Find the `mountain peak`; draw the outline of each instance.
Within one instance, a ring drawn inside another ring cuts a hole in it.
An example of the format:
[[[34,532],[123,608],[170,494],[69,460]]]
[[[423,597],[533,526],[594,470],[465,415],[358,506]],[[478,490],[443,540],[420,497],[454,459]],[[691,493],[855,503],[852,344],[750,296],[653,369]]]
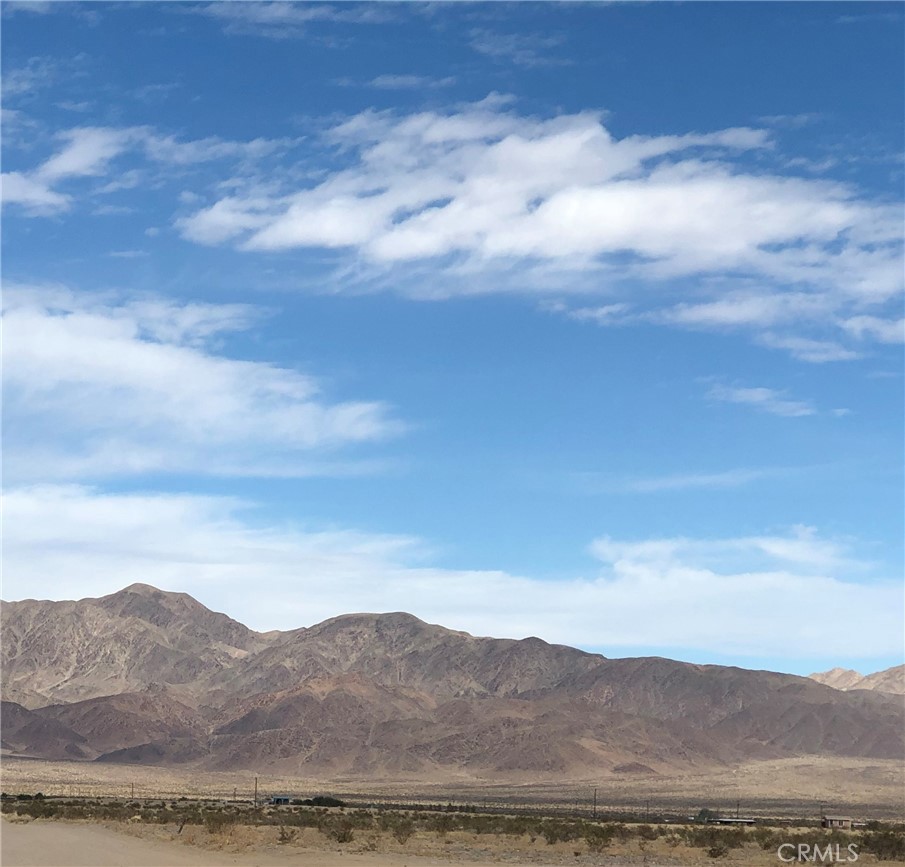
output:
[[[167,592],[148,584],[136,582],[114,593],[108,595],[113,596],[130,593],[148,596],[160,594],[166,594]]]

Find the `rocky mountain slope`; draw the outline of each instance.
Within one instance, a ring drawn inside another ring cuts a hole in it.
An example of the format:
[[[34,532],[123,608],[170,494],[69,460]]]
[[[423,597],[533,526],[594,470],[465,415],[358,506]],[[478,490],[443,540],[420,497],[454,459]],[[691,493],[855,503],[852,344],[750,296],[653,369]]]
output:
[[[137,584],[103,598],[56,602],[29,600],[2,604],[2,697],[33,708],[54,701],[67,702],[141,689],[150,683],[163,682],[180,694],[193,695],[193,686],[267,645],[268,639],[224,615],[211,611],[186,594],[165,593],[147,585]]]
[[[810,678],[818,682],[840,690],[874,690],[891,694],[905,695],[905,665],[900,665],[865,676],[854,670],[839,668],[835,668],[825,672],[811,674]]]
[[[341,775],[438,776],[463,773],[501,777],[580,777],[628,768],[640,774],[801,754],[902,757],[903,708],[901,700],[880,691],[845,692],[807,678],[718,666],[699,666],[657,658],[615,660],[531,638],[519,641],[476,637],[422,622],[408,614],[353,614],[289,632],[257,633],[185,596],[138,584],[106,597],[69,602],[26,601],[2,604],[2,748],[6,753],[41,757],[180,765],[215,769],[248,768]]]

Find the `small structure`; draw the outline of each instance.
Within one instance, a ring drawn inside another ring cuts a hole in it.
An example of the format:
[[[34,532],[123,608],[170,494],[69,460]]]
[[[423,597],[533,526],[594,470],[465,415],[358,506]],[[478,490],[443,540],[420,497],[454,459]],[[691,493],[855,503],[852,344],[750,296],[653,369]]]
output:
[[[278,795],[273,795],[270,800],[270,805],[284,806],[288,806],[291,800],[290,795],[286,794],[280,794]]]
[[[756,821],[754,817],[718,817],[720,818],[713,819],[709,821],[722,825],[754,825]]]
[[[821,826],[830,829],[843,829],[850,830],[853,824],[853,820],[851,817],[843,816],[836,816],[826,815],[822,817]]]

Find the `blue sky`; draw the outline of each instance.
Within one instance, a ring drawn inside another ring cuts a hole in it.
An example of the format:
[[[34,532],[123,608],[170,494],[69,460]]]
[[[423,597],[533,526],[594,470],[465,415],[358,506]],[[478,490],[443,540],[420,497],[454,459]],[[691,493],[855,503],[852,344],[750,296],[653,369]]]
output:
[[[3,184],[5,560],[3,598],[77,598],[108,593],[136,580],[186,592],[258,629],[292,628],[353,610],[408,610],[424,619],[481,634],[540,637],[617,656],[653,654],[806,673],[839,664],[868,672],[903,660],[902,350],[903,14],[898,4],[573,4],[3,3]]]

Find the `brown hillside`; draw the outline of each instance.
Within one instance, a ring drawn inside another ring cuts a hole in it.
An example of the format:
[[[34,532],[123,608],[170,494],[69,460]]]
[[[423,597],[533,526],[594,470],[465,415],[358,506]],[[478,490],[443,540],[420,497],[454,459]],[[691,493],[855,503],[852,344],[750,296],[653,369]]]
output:
[[[3,602],[3,742],[6,753],[225,769],[250,768],[356,776],[432,777],[461,773],[502,779],[579,777],[640,767],[647,773],[736,765],[749,759],[809,755],[902,757],[903,707],[893,696],[861,689],[847,692],[804,678],[772,672],[689,664],[657,658],[615,660],[531,638],[519,641],[481,638],[426,623],[404,613],[347,615],[292,632],[259,634],[185,596],[138,584],[106,597],[75,602]]]

